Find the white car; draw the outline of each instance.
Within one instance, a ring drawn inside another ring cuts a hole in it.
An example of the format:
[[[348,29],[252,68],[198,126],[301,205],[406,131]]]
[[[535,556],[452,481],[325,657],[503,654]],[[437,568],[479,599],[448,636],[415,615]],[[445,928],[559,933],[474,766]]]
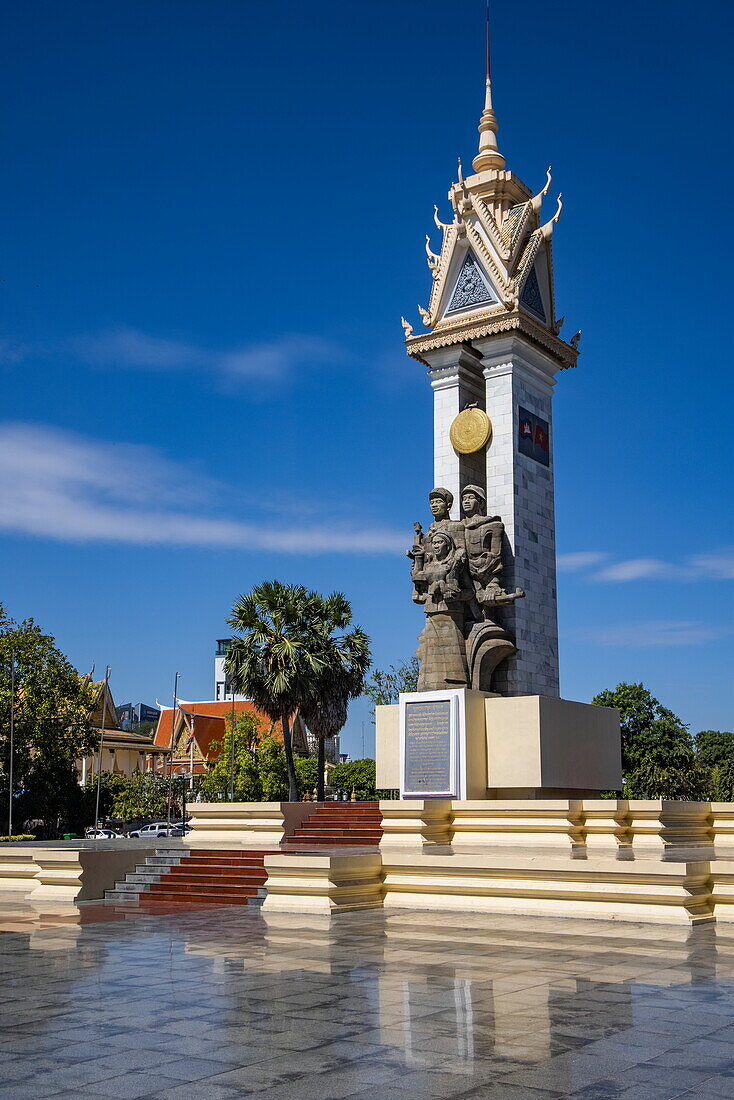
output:
[[[99,829],[96,831],[93,829],[89,829],[85,831],[85,839],[122,839],[122,834],[110,829]]]
[[[128,837],[143,838],[152,838],[165,837],[173,834],[176,828],[172,823],[170,827],[166,822],[158,822],[149,824],[137,830],[132,831],[128,833]]]

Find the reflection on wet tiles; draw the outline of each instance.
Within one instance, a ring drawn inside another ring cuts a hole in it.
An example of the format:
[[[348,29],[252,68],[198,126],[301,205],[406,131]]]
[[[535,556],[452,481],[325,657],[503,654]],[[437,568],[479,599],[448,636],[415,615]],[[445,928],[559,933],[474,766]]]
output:
[[[457,914],[450,929],[418,911],[346,913],[327,923],[298,915],[270,923],[258,912],[239,908],[138,915],[136,919],[71,924],[30,922],[0,937],[0,1097],[47,1096],[69,1092],[77,1096],[225,1097],[240,1095],[365,1098],[488,1097],[654,1097],[725,1095],[734,1071],[734,934],[721,926],[690,928]]]

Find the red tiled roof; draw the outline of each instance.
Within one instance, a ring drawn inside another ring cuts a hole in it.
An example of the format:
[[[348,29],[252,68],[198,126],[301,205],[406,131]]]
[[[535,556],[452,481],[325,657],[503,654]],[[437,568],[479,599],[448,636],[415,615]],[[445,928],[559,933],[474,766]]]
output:
[[[207,756],[209,747],[214,740],[223,740],[225,729],[225,720],[232,713],[233,705],[236,714],[250,714],[259,719],[264,734],[271,733],[277,737],[282,737],[281,730],[277,724],[273,725],[270,719],[257,709],[254,703],[248,700],[232,701],[213,701],[181,702],[177,708],[183,715],[193,716],[195,738],[203,755]],[[173,708],[161,711],[155,735],[155,746],[170,750],[173,730]]]
[[[170,748],[173,722],[173,709],[165,709],[161,711],[155,733],[154,740],[154,745],[164,748]]]

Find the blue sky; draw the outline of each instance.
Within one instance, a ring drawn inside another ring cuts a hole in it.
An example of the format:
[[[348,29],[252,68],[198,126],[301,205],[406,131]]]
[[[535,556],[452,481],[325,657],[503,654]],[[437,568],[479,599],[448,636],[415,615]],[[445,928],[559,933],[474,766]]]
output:
[[[457,155],[472,159],[483,96],[483,6],[478,0],[454,5],[428,0],[360,5],[229,0],[128,0],[127,4],[9,0],[3,13],[0,205],[0,598],[15,617],[35,616],[81,669],[111,664],[116,699],[169,700],[176,670],[184,698],[211,697],[213,648],[236,594],[272,576],[347,593],[382,665],[410,656],[420,627],[403,555],[415,519],[425,520],[432,465],[431,393],[422,367],[404,356],[400,314],[414,320],[430,289],[423,245],[435,201],[445,221]],[[493,71],[501,150],[529,186],[541,186],[549,162],[566,205],[554,238],[557,303],[570,332],[583,328],[579,368],[561,375],[554,397],[562,693],[582,701],[621,679],[640,679],[696,729],[731,728],[734,556],[729,465],[733,388],[727,323],[731,299],[730,5],[656,0],[610,6],[529,2],[493,6]],[[344,742],[353,753],[372,746],[366,705],[354,706]]]

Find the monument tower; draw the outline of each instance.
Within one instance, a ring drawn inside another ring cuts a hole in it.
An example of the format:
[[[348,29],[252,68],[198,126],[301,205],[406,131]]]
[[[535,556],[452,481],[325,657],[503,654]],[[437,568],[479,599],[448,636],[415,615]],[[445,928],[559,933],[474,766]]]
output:
[[[424,623],[418,643],[419,673],[415,691],[401,693],[397,703],[376,707],[377,785],[400,790],[401,799],[499,800],[580,797],[621,787],[620,725],[617,711],[559,698],[553,463],[552,394],[558,372],[576,364],[578,335],[567,344],[559,335],[563,321],[555,316],[551,241],[563,207],[559,195],[550,217],[541,210],[552,183],[548,168],[544,186],[535,194],[507,168],[499,147],[488,64],[485,105],[479,124],[479,147],[470,176],[461,167],[448,195],[454,217],[444,224],[435,208],[435,223],[443,235],[439,253],[425,240],[432,285],[428,308],[419,308],[426,332],[418,333],[403,319],[408,354],[427,367],[434,394],[434,486],[428,495],[431,520],[426,528],[416,521],[409,556],[413,601],[423,607]]]
[[[576,364],[578,336],[567,343],[559,335],[563,320],[555,316],[551,238],[562,209],[560,194],[552,216],[543,220],[542,206],[552,184],[550,167],[543,188],[534,194],[506,165],[497,143],[498,122],[493,108],[488,49],[485,106],[479,124],[479,149],[473,161],[473,174],[465,176],[459,161],[458,178],[447,193],[454,214],[451,222],[443,223],[435,206],[434,220],[443,237],[439,253],[433,251],[427,235],[426,251],[433,282],[427,309],[418,307],[426,332],[417,334],[404,320],[407,353],[427,367],[434,394],[434,485],[447,489],[453,498],[449,518],[460,520],[462,489],[471,484],[486,494],[486,515],[498,514],[504,523],[503,588],[525,594],[501,609],[501,621],[518,649],[493,672],[492,690],[502,695],[559,696],[553,459],[552,394],[558,372]]]

